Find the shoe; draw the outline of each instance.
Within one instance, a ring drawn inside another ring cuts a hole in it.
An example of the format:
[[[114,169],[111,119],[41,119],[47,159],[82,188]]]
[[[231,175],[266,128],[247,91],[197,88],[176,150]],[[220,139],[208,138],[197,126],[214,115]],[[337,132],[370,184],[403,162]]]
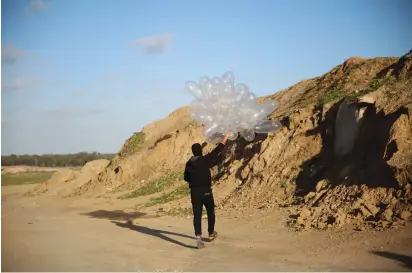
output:
[[[200,238],[196,238],[197,246],[198,250],[199,249],[205,248],[205,245],[202,239]]]
[[[209,234],[209,241],[212,242],[218,235],[218,234],[215,230],[213,233]]]

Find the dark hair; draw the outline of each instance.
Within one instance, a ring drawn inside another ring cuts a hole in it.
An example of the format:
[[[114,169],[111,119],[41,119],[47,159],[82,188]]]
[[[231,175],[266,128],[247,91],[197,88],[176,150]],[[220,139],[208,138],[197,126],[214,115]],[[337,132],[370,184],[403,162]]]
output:
[[[194,143],[196,144],[193,144],[191,148],[192,148],[192,152],[194,156],[202,156],[202,146],[198,143]]]

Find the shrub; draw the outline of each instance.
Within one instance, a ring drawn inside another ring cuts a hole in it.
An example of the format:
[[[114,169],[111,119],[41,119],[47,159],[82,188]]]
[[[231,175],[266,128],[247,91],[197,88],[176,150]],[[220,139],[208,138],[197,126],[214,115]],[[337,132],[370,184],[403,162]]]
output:
[[[177,199],[181,198],[190,194],[190,190],[187,184],[185,184],[178,187],[174,190],[171,192],[166,194],[162,194],[161,196],[155,198],[151,198],[149,202],[145,205],[148,206],[152,206],[154,205],[167,203]]]
[[[145,141],[146,136],[143,132],[140,132],[136,133],[128,139],[124,145],[119,153],[120,158],[121,157],[124,157],[129,156],[139,151],[142,147]]]

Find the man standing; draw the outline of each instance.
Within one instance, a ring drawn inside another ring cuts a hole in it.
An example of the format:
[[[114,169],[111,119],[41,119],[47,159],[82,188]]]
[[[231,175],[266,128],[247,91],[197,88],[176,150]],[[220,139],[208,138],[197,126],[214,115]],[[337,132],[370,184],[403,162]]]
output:
[[[198,143],[192,144],[192,149],[193,155],[186,164],[184,175],[184,180],[188,182],[191,193],[191,198],[193,214],[194,218],[193,222],[198,249],[206,247],[205,246],[202,240],[202,228],[201,226],[203,206],[204,205],[206,209],[208,218],[208,232],[210,241],[213,241],[216,237],[218,233],[214,230],[215,222],[215,205],[212,191],[211,174],[210,169],[219,163],[220,159],[220,154],[222,151],[229,135],[231,131],[229,129],[222,140],[213,151],[205,155],[202,154],[202,146]]]

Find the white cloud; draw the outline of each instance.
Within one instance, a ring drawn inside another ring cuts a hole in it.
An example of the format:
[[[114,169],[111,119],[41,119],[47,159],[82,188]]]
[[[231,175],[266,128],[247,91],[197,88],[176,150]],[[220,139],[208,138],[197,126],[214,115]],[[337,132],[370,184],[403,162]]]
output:
[[[7,83],[2,84],[1,90],[2,92],[11,91],[15,91],[27,88],[37,83],[37,79],[30,77],[19,77]]]
[[[137,47],[144,51],[145,53],[150,54],[159,54],[164,52],[169,48],[173,34],[171,33],[165,33],[163,34],[154,36],[150,36],[136,39],[132,43],[132,45]]]
[[[30,0],[28,4],[25,9],[25,12],[29,14],[34,14],[38,12],[46,9],[47,7],[47,5],[43,2],[45,1],[39,0]]]
[[[2,63],[5,63],[11,65],[15,63],[17,59],[23,55],[24,53],[24,51],[17,49],[15,46],[11,45],[2,45],[2,49],[1,58]]]

